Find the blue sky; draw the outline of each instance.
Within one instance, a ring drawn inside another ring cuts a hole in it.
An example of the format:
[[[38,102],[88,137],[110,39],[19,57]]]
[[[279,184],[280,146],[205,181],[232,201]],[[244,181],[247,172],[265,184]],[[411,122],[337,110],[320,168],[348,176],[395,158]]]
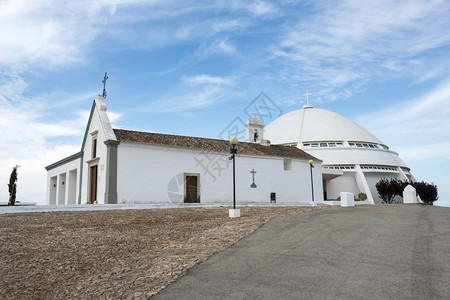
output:
[[[102,76],[108,71],[107,93],[108,112],[114,127],[204,137],[218,137],[236,118],[245,119],[247,106],[263,91],[283,113],[301,108],[306,101],[304,95],[307,88],[311,93],[310,100],[316,107],[332,110],[353,120],[372,132],[401,156],[417,179],[437,183],[441,199],[435,204],[450,206],[450,6],[449,0],[403,1],[250,1],[229,0],[225,1],[116,0],[63,1],[55,0],[0,0],[0,132],[2,140],[0,147],[0,181],[6,184],[0,192],[0,201],[8,201],[8,192],[6,186],[12,167],[19,163],[18,200],[45,202],[46,165],[79,151],[90,107],[95,96],[102,93]]]

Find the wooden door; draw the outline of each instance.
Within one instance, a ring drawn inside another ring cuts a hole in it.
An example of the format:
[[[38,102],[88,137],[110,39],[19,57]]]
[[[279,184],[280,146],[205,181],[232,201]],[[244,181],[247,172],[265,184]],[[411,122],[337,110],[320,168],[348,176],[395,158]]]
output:
[[[90,167],[90,188],[89,203],[92,204],[97,200],[97,165]]]
[[[186,186],[185,191],[186,191],[185,198],[185,203],[199,203],[198,190],[198,177],[196,176],[186,176],[186,178],[185,182]]]

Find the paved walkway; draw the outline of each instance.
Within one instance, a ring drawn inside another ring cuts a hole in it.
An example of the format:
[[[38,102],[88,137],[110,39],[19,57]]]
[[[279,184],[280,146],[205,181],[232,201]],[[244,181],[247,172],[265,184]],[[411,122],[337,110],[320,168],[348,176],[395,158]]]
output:
[[[409,205],[378,205],[374,206],[324,210],[277,219],[270,222],[251,235],[229,248],[213,256],[207,261],[190,270],[188,274],[178,280],[154,297],[154,299],[450,299],[450,208]]]

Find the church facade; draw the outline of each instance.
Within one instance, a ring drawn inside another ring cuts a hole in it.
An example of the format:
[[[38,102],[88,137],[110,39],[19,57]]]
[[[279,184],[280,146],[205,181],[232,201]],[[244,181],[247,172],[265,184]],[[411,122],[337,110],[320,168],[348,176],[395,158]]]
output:
[[[80,152],[47,166],[47,205],[138,203],[156,203],[165,204],[198,203],[228,205],[232,205],[232,162],[230,158],[230,141],[222,140],[113,129],[108,118],[106,102],[102,96],[97,96],[93,103],[81,147]],[[310,204],[314,196],[315,202],[323,202],[322,161],[296,147],[287,147],[283,145],[275,145],[264,139],[264,127],[254,118],[247,123],[247,142],[241,142],[237,145],[236,166],[236,204],[274,203],[289,205],[301,205]],[[311,169],[310,160],[314,167]]]

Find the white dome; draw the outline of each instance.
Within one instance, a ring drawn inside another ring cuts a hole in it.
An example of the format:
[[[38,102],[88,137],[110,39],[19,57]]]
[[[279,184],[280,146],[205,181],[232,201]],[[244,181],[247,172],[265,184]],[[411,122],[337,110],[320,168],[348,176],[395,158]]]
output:
[[[402,167],[406,170],[410,170],[396,152],[392,151],[380,140],[377,137],[354,122],[338,114],[328,110],[315,108],[311,105],[305,105],[303,109],[290,112],[280,117],[264,128],[264,137],[269,140],[274,144],[291,144],[322,160],[324,166],[345,166],[352,165]]]
[[[277,119],[265,127],[265,137],[275,144],[302,142],[325,141],[350,141],[367,142],[377,144],[384,144],[380,140],[368,131],[352,121],[338,114],[328,110],[314,108],[310,105],[303,109],[290,112]]]

